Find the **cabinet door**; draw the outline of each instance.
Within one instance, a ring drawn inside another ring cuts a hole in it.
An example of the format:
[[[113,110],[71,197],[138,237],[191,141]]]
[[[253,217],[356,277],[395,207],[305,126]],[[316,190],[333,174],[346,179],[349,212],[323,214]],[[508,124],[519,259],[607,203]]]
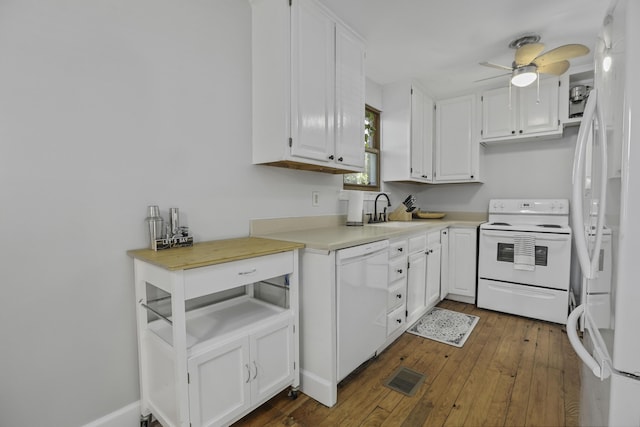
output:
[[[218,347],[213,350],[192,358],[188,360],[189,382],[189,406],[191,425],[196,426],[202,426],[221,425],[237,416],[249,408],[251,400],[250,395],[251,367],[249,363],[249,340],[246,336]]]
[[[427,267],[426,255],[423,251],[409,256],[409,265],[407,283],[407,323],[413,323],[421,315],[424,310],[426,299],[426,265]]]
[[[292,51],[291,132],[292,138],[291,155],[301,157],[330,162],[329,156],[335,156],[334,149],[335,62],[335,23],[311,0],[300,0],[293,3],[291,11]]]
[[[476,256],[476,242],[477,240],[475,228],[450,228],[449,231],[449,293],[475,298],[476,292],[476,265],[477,261]]]
[[[435,306],[440,300],[441,258],[441,244],[437,243],[429,248],[427,259],[426,286],[426,306],[429,307]]]
[[[517,109],[515,95],[516,97],[515,89],[511,94],[508,88],[497,89],[486,91],[482,94],[482,138],[484,139],[511,136],[517,133],[516,125],[517,116],[516,111]]]
[[[411,176],[419,180],[431,182],[433,178],[433,109],[434,103],[422,90],[417,87],[413,86],[411,93]]]
[[[275,324],[267,327],[261,332],[254,334],[250,337],[251,360],[250,365],[252,369],[251,386],[252,399],[253,403],[263,400],[290,384],[293,379],[294,369],[294,356],[292,320],[283,320]]]
[[[539,97],[536,83],[524,88],[519,89],[519,128],[518,132],[522,134],[528,134],[541,132],[554,131],[559,128],[558,104],[559,82],[558,78],[550,78],[539,81]]]
[[[335,161],[339,164],[360,168],[364,168],[364,133],[365,99],[364,45],[358,36],[340,25],[336,25],[336,122]]]
[[[436,109],[436,144],[435,155],[436,159],[435,178],[436,182],[445,181],[468,181],[476,179],[478,162],[479,146],[474,130],[476,117],[475,106],[475,95],[469,95],[439,102]]]

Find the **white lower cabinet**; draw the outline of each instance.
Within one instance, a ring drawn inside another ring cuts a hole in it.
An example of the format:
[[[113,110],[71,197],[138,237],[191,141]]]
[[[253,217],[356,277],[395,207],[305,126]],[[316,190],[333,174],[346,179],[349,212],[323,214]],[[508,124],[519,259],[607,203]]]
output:
[[[440,300],[441,256],[440,231],[435,231],[414,236],[409,238],[409,265],[407,287],[407,323],[411,324],[418,320],[424,313],[437,304]]]
[[[426,256],[427,244],[426,233],[421,234],[409,238],[409,248],[407,286],[407,323],[411,324],[417,320],[425,312],[426,294],[427,254]]]
[[[433,236],[434,240],[437,236],[438,241],[430,242],[427,251],[426,295],[426,306],[430,308],[436,305],[440,300],[441,259],[441,245],[439,241],[440,233],[433,233],[428,236]]]
[[[188,363],[189,385],[189,406],[192,425],[207,426],[221,425],[236,418],[252,406],[261,403],[278,391],[290,384],[293,378],[293,360],[294,356],[291,335],[291,321],[284,319],[241,338],[235,339],[189,359]]]
[[[477,228],[455,227],[449,227],[449,247],[448,290],[447,300],[448,299],[474,304],[476,297],[477,267]]]

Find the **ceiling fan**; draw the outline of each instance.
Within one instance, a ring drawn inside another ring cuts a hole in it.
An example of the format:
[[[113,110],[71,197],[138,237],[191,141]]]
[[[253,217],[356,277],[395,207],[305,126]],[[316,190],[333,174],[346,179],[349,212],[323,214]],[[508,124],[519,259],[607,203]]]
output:
[[[590,50],[585,46],[581,44],[567,44],[548,51],[542,54],[545,45],[539,42],[540,36],[535,34],[522,36],[512,41],[508,46],[516,50],[515,57],[511,67],[485,62],[480,63],[480,65],[510,71],[511,75],[511,83],[516,86],[523,87],[527,86],[535,81],[540,73],[560,76],[567,71],[570,65],[568,59],[574,58],[588,54]]]

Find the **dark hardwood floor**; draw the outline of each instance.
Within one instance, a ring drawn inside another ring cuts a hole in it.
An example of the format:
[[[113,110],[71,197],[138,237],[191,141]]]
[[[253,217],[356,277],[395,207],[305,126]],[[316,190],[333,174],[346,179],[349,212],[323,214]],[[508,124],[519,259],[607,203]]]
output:
[[[337,406],[327,408],[302,393],[294,400],[289,399],[286,392],[281,393],[238,422],[233,426],[505,426],[578,426],[580,379],[579,375],[580,363],[569,344],[564,326],[480,309],[474,306],[445,300],[438,306],[477,315],[481,318],[463,348],[458,348],[405,333],[376,358],[371,360],[339,385]],[[408,397],[383,385],[386,379],[401,365],[426,374],[426,380],[414,396]]]

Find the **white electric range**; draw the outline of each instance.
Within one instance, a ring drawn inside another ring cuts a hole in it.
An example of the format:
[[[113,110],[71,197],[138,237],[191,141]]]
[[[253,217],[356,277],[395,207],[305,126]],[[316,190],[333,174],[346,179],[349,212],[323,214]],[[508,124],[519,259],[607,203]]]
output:
[[[571,256],[571,230],[569,226],[569,202],[565,199],[492,199],[489,204],[488,221],[480,226],[478,273],[478,292],[477,303],[479,307],[557,323],[566,323],[569,306],[569,283]]]

